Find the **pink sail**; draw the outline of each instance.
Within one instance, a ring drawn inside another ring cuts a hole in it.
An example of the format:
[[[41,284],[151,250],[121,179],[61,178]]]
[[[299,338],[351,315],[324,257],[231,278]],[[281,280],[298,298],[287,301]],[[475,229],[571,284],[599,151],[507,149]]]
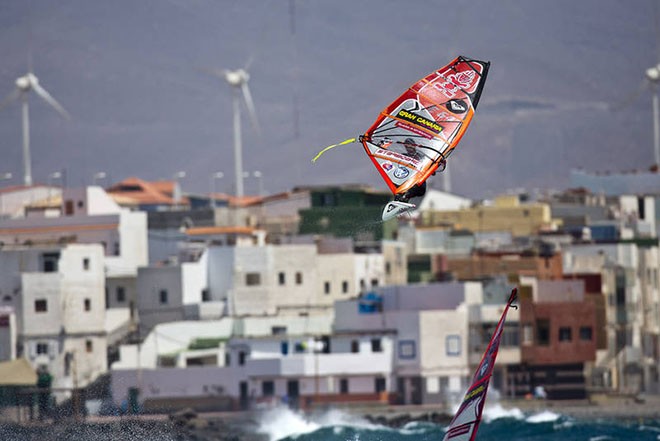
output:
[[[474,375],[471,385],[467,391],[459,408],[449,425],[448,429],[443,440],[460,441],[471,441],[475,440],[478,428],[481,420],[488,389],[500,343],[501,336],[508,311],[515,299],[518,291],[515,287],[511,293],[506,306],[491,338],[490,342]]]

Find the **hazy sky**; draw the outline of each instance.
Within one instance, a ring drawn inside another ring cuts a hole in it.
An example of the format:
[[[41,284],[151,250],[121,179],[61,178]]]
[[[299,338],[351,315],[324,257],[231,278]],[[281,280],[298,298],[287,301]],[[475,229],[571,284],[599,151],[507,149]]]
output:
[[[233,188],[233,168],[231,90],[225,82],[202,72],[206,68],[238,68],[249,64],[250,85],[263,133],[257,137],[244,114],[244,168],[249,171],[261,170],[267,192],[285,191],[299,185],[365,183],[384,190],[386,186],[358,144],[330,151],[315,165],[309,161],[322,147],[362,133],[371,125],[379,111],[417,80],[460,54],[493,62],[476,117],[449,162],[453,192],[470,197],[486,196],[512,188],[567,188],[569,169],[606,170],[647,169],[653,162],[651,99],[649,90],[623,104],[642,85],[645,70],[658,60],[657,1],[573,0],[534,1],[528,0],[425,1],[375,0],[294,0],[246,1],[179,0],[103,1],[75,0],[44,1],[4,0],[0,6],[0,96],[11,93],[16,78],[26,73],[30,62],[41,83],[73,116],[67,122],[34,95],[29,98],[34,181],[47,183],[49,174],[66,168],[69,186],[91,183],[94,172],[105,171],[114,182],[133,175],[147,179],[169,179],[178,171],[185,171],[184,191],[208,193],[211,175],[218,170],[226,174],[216,187],[229,193]],[[0,111],[0,173],[12,172],[15,184],[22,181],[20,104],[16,102]],[[255,178],[245,181],[247,194],[258,191]]]

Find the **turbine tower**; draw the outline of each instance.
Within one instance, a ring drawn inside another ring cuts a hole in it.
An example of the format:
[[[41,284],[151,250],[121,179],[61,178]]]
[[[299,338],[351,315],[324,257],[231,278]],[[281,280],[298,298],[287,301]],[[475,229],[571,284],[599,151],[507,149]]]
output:
[[[32,177],[30,147],[29,113],[28,96],[29,92],[33,91],[65,118],[70,119],[68,112],[39,84],[39,79],[30,71],[26,74],[16,79],[15,83],[16,89],[9,94],[0,104],[0,111],[18,98],[22,100],[22,124],[23,146],[24,178],[24,185],[31,186],[33,182]]]
[[[660,113],[657,87],[660,80],[660,64],[646,69],[646,78],[652,87],[653,120],[654,136],[654,163],[655,167],[660,166],[660,124],[658,120],[660,117]]]
[[[225,80],[232,88],[233,127],[234,143],[235,175],[235,186],[236,196],[240,198],[244,196],[242,151],[241,107],[241,94],[254,128],[258,133],[260,130],[252,97],[248,84],[250,77],[246,68],[234,70],[220,70],[216,69],[210,70],[210,73]]]

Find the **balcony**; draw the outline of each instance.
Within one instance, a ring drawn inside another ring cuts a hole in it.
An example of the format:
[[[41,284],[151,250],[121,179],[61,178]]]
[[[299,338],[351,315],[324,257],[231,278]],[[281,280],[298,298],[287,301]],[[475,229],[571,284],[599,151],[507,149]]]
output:
[[[257,359],[248,360],[246,364],[246,371],[248,376],[255,377],[299,376],[297,377],[316,376],[353,375],[370,375],[374,374],[387,375],[392,371],[392,355],[388,352],[372,353],[298,354],[279,358]]]

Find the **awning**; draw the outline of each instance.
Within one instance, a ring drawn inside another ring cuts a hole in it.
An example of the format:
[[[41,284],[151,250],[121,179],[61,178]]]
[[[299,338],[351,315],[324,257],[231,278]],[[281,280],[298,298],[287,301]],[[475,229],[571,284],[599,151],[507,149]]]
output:
[[[5,362],[0,362],[0,387],[7,386],[35,386],[37,382],[37,376],[36,372],[26,359],[23,358]]]

